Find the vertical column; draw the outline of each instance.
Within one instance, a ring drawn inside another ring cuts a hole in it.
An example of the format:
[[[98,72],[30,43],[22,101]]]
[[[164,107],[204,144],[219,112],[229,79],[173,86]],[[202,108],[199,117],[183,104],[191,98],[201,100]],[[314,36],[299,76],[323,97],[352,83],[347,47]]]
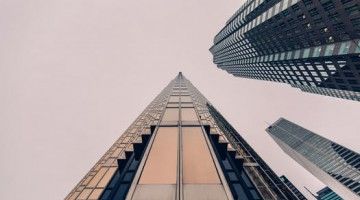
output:
[[[134,193],[132,197],[133,200],[176,200],[178,190],[179,158],[178,160],[179,152],[179,117],[180,113],[179,111],[180,91],[175,88],[172,91],[167,103],[167,105],[160,124],[157,129],[154,140],[143,168]]]
[[[184,86],[184,92],[181,96],[181,125],[182,147],[181,151],[182,155],[182,165],[183,171],[182,175],[183,191],[183,200],[221,200],[228,199],[221,182],[212,156],[204,134],[202,129],[191,97],[185,85]]]

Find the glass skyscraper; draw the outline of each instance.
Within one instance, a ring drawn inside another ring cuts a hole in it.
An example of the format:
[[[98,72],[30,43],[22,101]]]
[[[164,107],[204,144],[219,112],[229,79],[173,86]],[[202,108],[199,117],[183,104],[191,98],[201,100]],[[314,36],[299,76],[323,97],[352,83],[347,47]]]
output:
[[[97,199],[106,200],[201,200],[223,200],[227,199],[256,200],[260,199],[271,200],[281,199],[292,200],[297,198],[262,159],[201,93],[180,73],[177,77],[169,83],[167,87],[158,95],[133,123],[109,149],[74,188],[65,199],[70,200],[93,200]]]
[[[270,0],[247,0],[245,4],[228,20],[225,26],[214,38],[214,44],[210,49],[215,64],[220,68],[235,76],[255,79],[287,83],[304,91],[319,94],[360,101],[360,10],[359,0]]]
[[[285,119],[281,118],[280,119],[266,129],[266,130],[275,141],[282,149],[286,153],[297,162],[344,199],[349,200],[356,200],[360,199],[360,155],[353,151],[301,127]]]

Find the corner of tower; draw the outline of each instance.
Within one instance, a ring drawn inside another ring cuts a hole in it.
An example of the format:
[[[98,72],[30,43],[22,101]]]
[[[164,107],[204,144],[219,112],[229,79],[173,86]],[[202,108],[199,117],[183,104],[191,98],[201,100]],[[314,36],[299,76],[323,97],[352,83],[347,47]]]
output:
[[[178,73],[177,79],[178,78],[183,78],[183,75],[181,71]]]

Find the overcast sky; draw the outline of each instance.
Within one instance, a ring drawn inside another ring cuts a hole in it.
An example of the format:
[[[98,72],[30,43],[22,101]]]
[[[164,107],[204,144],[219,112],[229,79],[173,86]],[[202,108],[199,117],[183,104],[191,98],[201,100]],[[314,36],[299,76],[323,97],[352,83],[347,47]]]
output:
[[[101,156],[150,102],[180,70],[203,93],[279,175],[284,174],[302,191],[308,196],[302,186],[306,186],[315,192],[324,186],[320,182],[287,156],[264,131],[268,123],[272,123],[280,117],[284,117],[317,133],[359,152],[360,148],[359,120],[360,116],[360,103],[346,100],[305,93],[286,84],[236,78],[217,68],[212,62],[212,57],[209,51],[214,36],[224,25],[226,21],[240,6],[243,2],[232,0],[171,0],[130,0],[56,0],[0,0],[0,199],[23,200],[39,200],[62,199],[78,182]]]

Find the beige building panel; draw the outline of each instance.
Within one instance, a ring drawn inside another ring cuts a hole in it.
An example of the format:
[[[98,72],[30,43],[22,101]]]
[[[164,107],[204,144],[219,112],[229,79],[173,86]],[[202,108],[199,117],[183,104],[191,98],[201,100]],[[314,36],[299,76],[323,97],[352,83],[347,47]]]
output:
[[[92,189],[84,189],[77,198],[77,200],[86,200],[92,191]]]
[[[86,178],[81,185],[87,185],[89,183],[93,176],[89,176],[91,175],[87,176]]]
[[[195,106],[191,103],[182,103],[181,106],[183,108],[192,108]]]
[[[102,167],[96,174],[87,186],[88,187],[95,187],[104,175],[106,172],[108,168]]]
[[[162,121],[178,121],[179,119],[179,109],[177,108],[166,108]]]
[[[182,108],[181,111],[181,115],[182,121],[198,121],[198,119],[194,108]]]
[[[142,184],[175,184],[177,175],[177,162],[178,140],[178,127],[160,127],[157,133],[153,144],[143,170],[139,183]]]
[[[76,200],[76,197],[81,193],[79,192],[75,192],[66,200]]]
[[[170,102],[179,102],[180,97],[179,99],[180,96],[170,96],[169,101]]]
[[[192,100],[190,96],[181,96],[181,102],[192,102]]]
[[[137,185],[135,192],[133,196],[132,200],[175,200],[176,185]]]
[[[106,187],[106,186],[110,181],[114,174],[117,169],[116,167],[111,167],[105,174],[101,180],[98,184],[97,187],[101,188]]]
[[[123,152],[123,148],[118,148],[113,152],[111,157],[117,158],[121,152],[122,150]]]
[[[103,190],[104,189],[95,189],[88,198],[88,200],[95,200],[99,199],[101,194]]]
[[[228,199],[224,189],[222,185],[220,184],[185,184],[183,188],[184,188],[184,200],[226,200]]]
[[[205,140],[204,136],[200,127],[182,127],[183,149],[183,182],[193,184],[209,184],[220,183],[219,177],[213,161],[208,147]]]

